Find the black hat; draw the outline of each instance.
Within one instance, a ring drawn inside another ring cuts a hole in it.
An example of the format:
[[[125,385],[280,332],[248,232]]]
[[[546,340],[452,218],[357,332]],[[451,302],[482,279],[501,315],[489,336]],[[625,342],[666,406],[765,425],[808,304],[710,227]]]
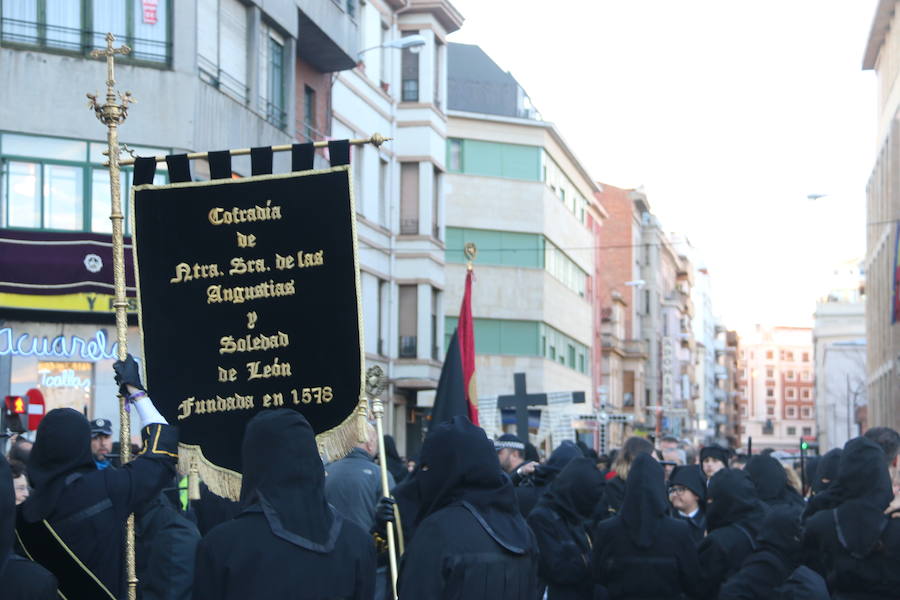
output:
[[[90,425],[91,438],[99,434],[112,436],[112,424],[110,420],[102,418],[91,420]]]
[[[701,449],[700,456],[700,460],[701,464],[707,457],[710,457],[721,461],[726,466],[728,466],[730,455],[731,454],[730,450],[718,445],[710,445]]]
[[[525,445],[515,434],[504,434],[494,441],[494,446],[496,451],[506,448],[507,449],[517,450],[524,453],[525,449]]]
[[[675,467],[670,477],[669,481],[671,485],[680,485],[690,490],[700,499],[701,505],[705,504],[707,487],[706,478],[699,465],[681,465]]]

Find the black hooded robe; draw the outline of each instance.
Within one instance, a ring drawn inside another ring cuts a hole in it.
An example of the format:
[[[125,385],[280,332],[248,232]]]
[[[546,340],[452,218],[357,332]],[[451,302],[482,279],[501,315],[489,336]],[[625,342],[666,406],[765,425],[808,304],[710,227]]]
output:
[[[561,443],[552,453],[546,464],[536,466],[532,475],[519,483],[515,490],[515,494],[517,498],[522,516],[527,517],[537,504],[542,495],[546,492],[553,480],[573,458],[582,457],[582,452],[574,442],[567,440]]]
[[[540,553],[539,572],[541,583],[548,586],[547,600],[592,600],[592,589],[590,567],[591,543],[585,523],[602,494],[603,486],[602,476],[596,468],[595,462],[588,458],[574,458],[555,479],[527,520],[535,535]]]
[[[630,467],[622,508],[617,515],[598,524],[595,531],[591,570],[594,582],[604,587],[610,600],[627,599],[679,600],[686,595],[694,595],[700,576],[698,559],[688,526],[685,522],[666,516],[669,508],[665,486],[665,470],[650,454],[639,454]],[[600,591],[596,597],[603,597]]]
[[[756,548],[755,536],[765,514],[764,505],[757,499],[755,487],[747,474],[742,471],[725,468],[712,475],[707,493],[707,517],[708,535],[697,545],[702,575],[699,598],[716,598],[721,585],[739,570],[744,561]]]
[[[430,432],[423,445],[416,480],[420,489],[421,504],[415,536],[407,547],[400,566],[398,593],[400,600],[528,600],[535,596],[537,589],[537,548],[533,534],[517,509],[513,485],[501,469],[493,445],[482,429],[475,426],[465,417],[454,417],[451,421],[442,423]]]
[[[0,592],[3,598],[22,600],[58,600],[56,577],[40,565],[18,555],[14,552],[15,526],[15,493],[11,470],[4,456],[0,453]]]
[[[234,519],[212,529],[198,545],[193,593],[194,600],[245,600],[253,598],[371,600],[374,594],[376,561],[373,538],[356,524],[340,516],[325,502],[324,489],[325,471],[318,453],[313,430],[301,414],[288,408],[258,413],[247,425],[242,451],[243,478],[241,492],[242,512]]]
[[[806,521],[803,540],[807,564],[824,576],[834,597],[839,599],[871,600],[900,597],[900,520],[889,518],[882,513],[893,498],[891,481],[884,453],[880,446],[865,437],[851,439],[845,446],[839,464],[837,478],[829,488],[839,500],[837,508],[820,511]]]
[[[745,560],[738,572],[722,586],[717,600],[768,600],[776,596],[775,590],[787,580],[799,565],[802,553],[800,539],[800,508],[795,506],[778,506],[771,509],[763,521],[757,539],[758,549]]]
[[[782,506],[786,505],[804,508],[804,502],[800,494],[789,485],[785,469],[778,460],[768,455],[756,455],[751,457],[743,471],[749,475],[756,489],[759,500],[769,507]]]
[[[144,448],[134,459],[119,469],[97,470],[90,447],[90,425],[82,413],[68,408],[51,410],[41,422],[27,468],[28,477],[34,489],[31,495],[18,509],[23,538],[29,526],[46,519],[69,549],[102,583],[113,597],[119,598],[126,588],[122,543],[128,516],[159,493],[173,479],[177,457],[177,430],[169,425],[151,424],[142,429]],[[66,579],[61,572],[56,572],[61,592],[70,598],[77,598],[76,590],[66,589]],[[51,571],[60,568],[60,564],[44,564]],[[25,551],[29,551],[27,538]]]

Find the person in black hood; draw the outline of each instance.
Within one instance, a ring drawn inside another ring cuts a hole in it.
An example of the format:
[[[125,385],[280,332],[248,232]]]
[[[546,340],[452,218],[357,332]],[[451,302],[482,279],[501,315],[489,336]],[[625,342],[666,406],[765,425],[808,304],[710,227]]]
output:
[[[777,459],[766,455],[754,455],[746,464],[744,472],[748,474],[756,489],[758,498],[769,507],[786,505],[791,506],[803,507],[804,502],[801,496],[789,485],[785,469]]]
[[[840,503],[840,495],[833,485],[837,477],[837,473],[843,449],[836,449],[829,450],[821,459],[812,482],[812,489],[814,494],[808,501],[804,510],[802,519],[805,521],[818,512],[834,508]]]
[[[825,577],[835,598],[896,598],[900,585],[900,520],[888,518],[883,512],[894,497],[884,452],[878,444],[864,437],[857,437],[847,442],[841,456],[836,479],[828,489],[837,497],[837,508],[820,511],[807,520],[803,538],[803,544],[808,565]]]
[[[537,547],[533,534],[517,509],[514,489],[510,480],[501,470],[493,444],[482,429],[475,426],[465,417],[458,416],[434,427],[425,440],[421,450],[419,471],[416,476],[420,492],[420,503],[415,536],[403,555],[399,573],[398,592],[400,600],[462,599],[471,600],[518,600],[533,597],[537,587]]]
[[[136,561],[136,571],[139,582],[139,600],[189,600],[191,596],[197,545],[201,537],[196,525],[183,513],[174,506],[166,493],[161,493],[137,509],[135,513]]]
[[[247,425],[242,448],[243,477],[240,498],[243,511],[234,519],[212,529],[198,545],[193,600],[243,600],[263,596],[274,598],[296,598],[302,592],[304,597],[370,600],[374,594],[376,564],[374,543],[368,532],[341,516],[326,502],[324,491],[325,470],[318,452],[313,429],[300,413],[285,408],[258,413]]]
[[[743,471],[725,468],[716,472],[710,480],[707,492],[707,503],[706,514],[708,534],[697,546],[702,574],[700,598],[715,598],[721,585],[738,570],[744,561],[756,548],[755,537],[765,514],[765,507],[757,498],[755,487],[747,474]]]
[[[521,481],[515,489],[515,493],[518,500],[520,510],[523,517],[527,517],[535,506],[540,498],[546,491],[553,480],[573,458],[582,457],[582,452],[574,442],[565,440],[553,451],[547,463],[536,466],[531,476]]]
[[[800,564],[802,558],[800,512],[799,506],[781,505],[772,508],[763,521],[756,539],[757,548],[743,563],[739,571],[721,586],[718,600],[767,600],[775,595],[774,590],[783,584]]]
[[[811,485],[813,493],[817,494],[825,490],[836,479],[842,451],[840,448],[834,448],[826,453],[819,461]]]
[[[688,526],[685,522],[667,516],[669,507],[666,497],[664,468],[649,454],[639,454],[630,465],[623,504],[617,515],[598,524],[595,530],[591,570],[594,582],[604,587],[610,600],[627,599],[675,600],[694,595],[700,575],[698,559]],[[599,590],[594,597],[606,597]]]
[[[548,585],[547,600],[592,600],[592,589],[590,567],[591,544],[586,524],[603,491],[603,479],[592,458],[573,458],[554,480],[527,519],[537,540],[540,553],[539,574],[541,586]]]
[[[699,465],[682,465],[676,467],[669,480],[669,500],[673,507],[673,516],[687,522],[690,527],[691,533],[695,543],[699,543],[705,536],[707,527],[705,515],[706,497],[707,486],[705,477]]]
[[[390,435],[385,435],[384,439],[387,467],[394,479],[395,484],[399,484],[407,475],[408,471],[404,462],[399,455],[394,438]]]
[[[653,444],[645,438],[634,436],[626,440],[621,451],[616,453],[610,472],[606,475],[607,479],[602,500],[597,504],[592,520],[594,525],[600,521],[613,516],[620,508],[625,494],[625,485],[629,472],[630,466],[637,456],[641,454],[651,454],[654,450]]]
[[[50,410],[41,420],[26,471],[34,491],[19,508],[17,528],[26,552],[55,574],[58,580],[60,592],[68,598],[122,596],[125,589],[125,568],[121,546],[128,516],[140,506],[154,497],[173,479],[177,458],[177,430],[168,424],[155,407],[141,384],[137,362],[129,355],[126,360],[114,363],[115,379],[122,395],[127,397],[140,416],[144,449],[130,462],[117,469],[97,470],[91,448],[90,424],[81,412],[68,408]],[[86,569],[94,575],[86,581],[97,590],[85,589],[84,578]],[[70,554],[77,558],[78,562],[66,557]]]
[[[56,578],[48,571],[38,564],[18,555],[14,550],[15,536],[15,519],[16,515],[15,494],[11,470],[5,458],[0,453],[0,587],[4,598],[31,600],[54,600],[58,598]]]

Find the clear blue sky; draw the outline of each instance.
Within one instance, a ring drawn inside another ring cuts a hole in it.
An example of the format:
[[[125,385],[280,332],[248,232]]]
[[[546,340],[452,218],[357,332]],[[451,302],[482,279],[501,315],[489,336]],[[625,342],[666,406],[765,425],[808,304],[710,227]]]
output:
[[[876,0],[518,0],[452,0],[467,21],[449,40],[477,44],[518,79],[546,120],[554,122],[590,173],[599,181],[623,187],[645,186],[652,207],[667,230],[684,232],[701,252],[712,277],[715,309],[730,327],[742,329],[755,323],[809,326],[816,298],[828,291],[828,272],[834,263],[865,255],[865,189],[875,152],[875,74],[860,69]],[[809,193],[830,194],[814,203],[806,199]]]

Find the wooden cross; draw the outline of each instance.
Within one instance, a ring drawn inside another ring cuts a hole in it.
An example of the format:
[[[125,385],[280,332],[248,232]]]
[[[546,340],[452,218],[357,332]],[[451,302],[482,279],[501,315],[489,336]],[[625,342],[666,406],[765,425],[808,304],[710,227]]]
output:
[[[529,438],[528,415],[528,410],[530,406],[543,406],[547,405],[547,393],[528,394],[526,391],[526,377],[525,373],[514,373],[514,393],[511,395],[503,395],[498,397],[497,402],[498,408],[514,408],[516,417],[517,429],[517,436],[524,442],[528,442]]]

